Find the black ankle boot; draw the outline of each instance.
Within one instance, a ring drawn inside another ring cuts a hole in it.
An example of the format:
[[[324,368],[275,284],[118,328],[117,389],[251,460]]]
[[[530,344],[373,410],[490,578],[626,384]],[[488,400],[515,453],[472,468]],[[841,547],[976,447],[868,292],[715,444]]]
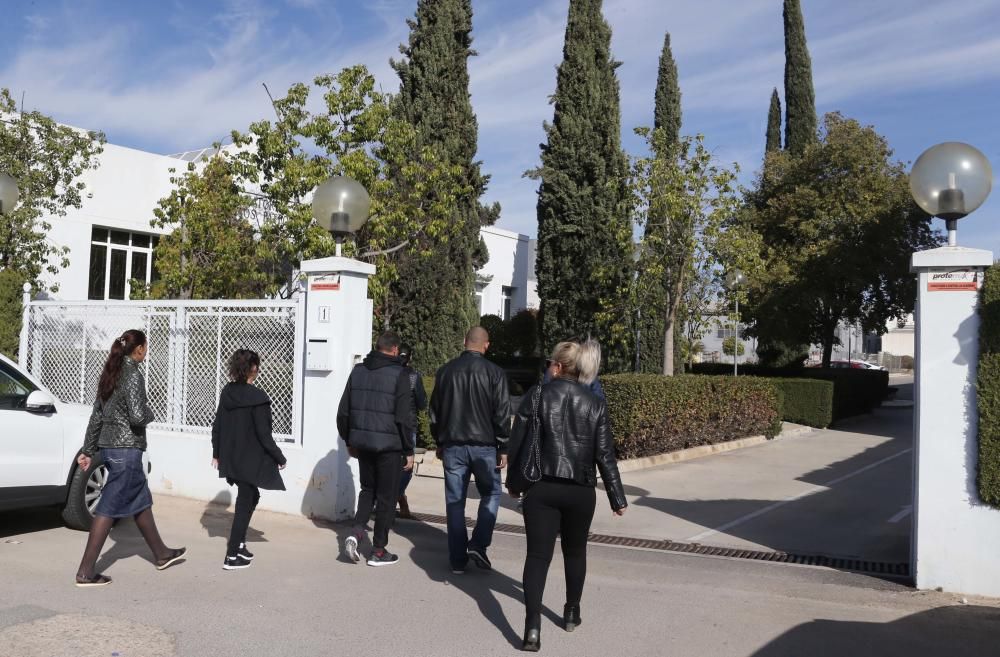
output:
[[[540,619],[534,622],[527,620],[525,626],[525,631],[522,646],[523,651],[537,652],[540,648]]]
[[[564,627],[567,632],[571,632],[582,623],[579,605],[574,605],[566,604],[564,607]]]

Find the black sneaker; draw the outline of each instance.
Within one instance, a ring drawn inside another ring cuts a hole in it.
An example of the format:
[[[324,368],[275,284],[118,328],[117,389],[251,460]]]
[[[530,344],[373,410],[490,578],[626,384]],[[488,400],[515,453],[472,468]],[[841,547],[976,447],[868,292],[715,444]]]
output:
[[[367,561],[368,566],[381,566],[396,564],[399,560],[398,556],[387,551],[387,550],[382,549],[373,551],[373,552]]]
[[[246,548],[245,543],[241,543],[237,551],[237,555],[243,557],[246,561],[251,561],[254,559],[254,555]]]
[[[234,556],[226,556],[223,567],[224,570],[234,570],[247,568],[251,566],[251,561],[238,554]]]
[[[476,565],[482,569],[488,570],[492,570],[492,564],[486,555],[485,550],[478,548],[469,548],[467,551],[468,556],[476,563]]]

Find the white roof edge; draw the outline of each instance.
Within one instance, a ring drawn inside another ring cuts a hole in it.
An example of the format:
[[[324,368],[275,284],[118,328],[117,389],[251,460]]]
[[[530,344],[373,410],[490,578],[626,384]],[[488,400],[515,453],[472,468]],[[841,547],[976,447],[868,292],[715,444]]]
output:
[[[517,232],[493,226],[485,226],[480,229],[480,231],[489,233],[504,237],[521,240],[526,240],[530,239],[528,236]]]

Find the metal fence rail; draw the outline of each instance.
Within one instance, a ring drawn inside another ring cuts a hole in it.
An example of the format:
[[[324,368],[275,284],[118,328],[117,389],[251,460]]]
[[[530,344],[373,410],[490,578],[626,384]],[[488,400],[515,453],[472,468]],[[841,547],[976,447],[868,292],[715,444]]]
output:
[[[26,308],[25,345],[21,358],[27,369],[62,401],[89,404],[95,399],[100,372],[113,340],[130,328],[144,329],[148,337],[149,353],[143,365],[150,403],[156,415],[155,428],[207,434],[213,421],[220,391],[228,380],[227,361],[236,348],[252,349],[260,354],[262,363],[256,384],[272,398],[273,432],[277,441],[297,442],[299,433],[297,375],[302,364],[298,362],[297,301],[226,301],[87,302],[34,301]]]

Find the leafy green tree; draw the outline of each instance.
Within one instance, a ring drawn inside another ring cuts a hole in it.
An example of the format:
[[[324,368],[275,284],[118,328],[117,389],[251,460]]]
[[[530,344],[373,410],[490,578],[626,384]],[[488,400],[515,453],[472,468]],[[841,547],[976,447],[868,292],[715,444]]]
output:
[[[12,359],[17,359],[19,347],[23,305],[22,304],[24,279],[18,271],[11,269],[2,269],[0,273],[0,352]]]
[[[494,224],[500,213],[499,205],[485,206],[479,203],[490,178],[481,172],[481,163],[475,159],[478,146],[478,124],[470,101],[468,59],[476,54],[472,48],[472,0],[418,0],[415,19],[408,21],[410,31],[408,43],[399,49],[405,58],[391,62],[401,81],[400,91],[392,106],[392,115],[415,129],[417,147],[433,147],[443,163],[456,168],[463,188],[446,220],[450,225],[450,240],[425,239],[420,245],[430,257],[403,259],[390,291],[397,300],[391,319],[393,328],[413,343],[422,368],[433,370],[455,356],[461,348],[465,332],[479,321],[475,300],[475,271],[487,262],[488,254],[480,236],[480,227]]]
[[[610,54],[611,31],[601,12],[601,0],[570,0],[562,61],[558,68],[553,121],[544,125],[548,141],[542,145],[541,166],[527,174],[540,181],[537,209],[538,229],[536,269],[540,309],[542,349],[547,350],[560,340],[575,335],[590,335],[601,340],[610,370],[630,369],[632,358],[629,301],[633,253],[627,159],[621,148],[619,86],[615,73],[618,64]]]
[[[734,337],[730,336],[731,337],[724,338],[722,347],[724,355],[732,357],[735,349],[737,356],[743,356],[745,353],[745,348],[742,341],[737,341]]]
[[[701,135],[683,138],[678,144],[671,144],[665,131],[640,128],[635,131],[647,140],[651,155],[634,160],[632,177],[639,221],[645,230],[642,251],[643,271],[635,297],[641,301],[662,292],[664,309],[662,374],[672,375],[674,367],[673,337],[679,310],[687,286],[696,275],[711,275],[728,262],[721,259],[735,249],[724,244],[740,232],[725,230],[726,222],[737,212],[738,200],[735,188],[735,167],[731,170],[716,164]]]
[[[785,147],[796,155],[801,154],[807,146],[816,140],[817,120],[810,54],[807,46],[803,14],[801,9],[800,0],[784,0],[783,16],[785,43],[785,96],[786,108]]]
[[[781,104],[777,89],[775,88],[772,93],[768,116],[765,153],[781,150]]]
[[[893,159],[889,145],[873,128],[833,113],[825,115],[822,139],[807,146],[800,157],[786,151],[771,153],[749,197],[745,212],[739,216],[745,227],[759,236],[763,266],[749,278],[747,314],[752,324],[748,333],[759,337],[765,351],[775,344],[780,352],[796,351],[795,345],[820,344],[823,348],[823,365],[829,365],[837,326],[842,320],[861,325],[865,330],[884,334],[887,320],[912,312],[916,292],[908,266],[912,252],[937,246],[941,242],[928,217],[911,201],[905,165]]]
[[[20,112],[8,89],[2,88],[0,92],[0,170],[14,177],[19,187],[19,202],[12,211],[0,214],[0,270],[14,270],[37,290],[42,288],[41,276],[43,272],[54,274],[69,265],[69,248],[51,243],[49,239],[50,224],[44,217],[65,216],[69,207],[81,208],[85,185],[79,178],[87,171],[97,168],[105,140],[103,133],[82,131],[58,123],[38,111]],[[54,292],[59,290],[54,283],[49,289]]]
[[[415,129],[406,122],[393,117],[390,107],[393,97],[376,90],[374,77],[362,66],[352,66],[334,75],[318,76],[311,86],[299,82],[291,86],[286,96],[273,100],[277,121],[264,120],[253,123],[245,134],[233,132],[233,141],[242,148],[234,158],[234,170],[245,187],[258,189],[274,208],[255,228],[260,235],[257,253],[262,271],[267,272],[269,293],[289,294],[294,285],[292,278],[301,259],[331,256],[336,248],[331,236],[313,221],[310,202],[313,189],[331,175],[347,175],[364,184],[372,199],[370,220],[345,248],[345,254],[374,263],[378,270],[369,282],[369,292],[374,303],[377,330],[394,327],[395,314],[405,302],[390,290],[404,261],[425,261],[434,257],[434,244],[450,240],[459,230],[451,220],[458,199],[470,193],[460,167],[447,163],[435,145],[419,146]],[[313,87],[322,94],[322,107],[313,113],[307,108]]]
[[[672,339],[664,340],[664,328],[666,319],[668,292],[664,287],[665,281],[658,275],[656,266],[650,267],[649,258],[657,259],[657,254],[641,251],[637,269],[637,284],[643,291],[642,298],[637,298],[636,320],[639,325],[637,371],[649,373],[663,372],[664,348],[674,352]],[[654,107],[654,129],[663,131],[662,142],[664,149],[658,156],[668,157],[671,149],[680,140],[681,109],[677,67],[671,51],[670,34],[666,33],[660,57]],[[661,219],[646,223],[646,238],[650,230],[669,225]],[[678,323],[674,332],[683,333],[682,326]]]
[[[230,160],[224,153],[218,153],[201,168],[190,162],[184,174],[172,176],[171,181],[175,187],[168,196],[161,199],[154,211],[153,227],[172,231],[161,238],[153,256],[159,277],[147,294],[153,298],[206,299],[231,298],[259,298],[267,293],[268,279],[258,266],[258,243],[255,239],[254,228],[246,217],[252,201],[235,181]]]

